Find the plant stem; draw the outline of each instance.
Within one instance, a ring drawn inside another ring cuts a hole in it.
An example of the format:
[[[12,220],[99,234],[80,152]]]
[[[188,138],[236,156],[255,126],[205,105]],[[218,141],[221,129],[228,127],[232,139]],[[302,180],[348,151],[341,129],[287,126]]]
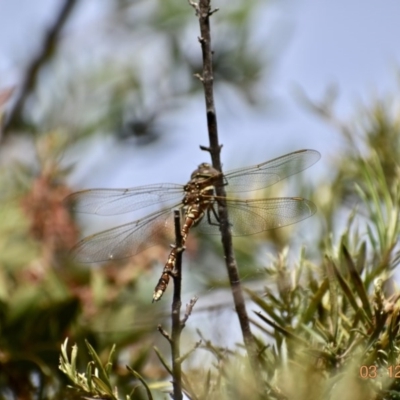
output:
[[[201,45],[203,61],[203,70],[201,76],[197,76],[203,84],[205,96],[206,110],[209,139],[210,146],[207,148],[203,146],[201,148],[210,152],[212,160],[213,167],[222,172],[220,157],[220,151],[222,146],[219,143],[216,111],[214,103],[213,84],[212,52],[211,45],[210,17],[216,10],[211,11],[210,0],[200,0],[197,5],[189,0],[189,2],[194,8],[199,20],[201,36],[199,39]],[[227,209],[224,201],[218,201],[218,210],[220,222],[220,228],[226,266],[230,283],[235,307],[238,317],[245,345],[254,376],[256,379],[260,377],[260,366],[257,357],[257,347],[253,336],[251,332],[249,320],[246,308],[237,265],[233,249],[231,232],[229,226]],[[226,195],[223,184],[223,179],[221,175],[219,184],[216,188],[216,193],[220,198],[224,199]]]
[[[182,330],[182,324],[180,320],[181,298],[182,263],[182,237],[181,230],[180,211],[175,209],[174,213],[175,235],[175,245],[177,250],[174,273],[172,276],[174,285],[171,318],[172,322],[171,335],[172,372],[173,374],[173,400],[182,400],[182,376],[180,356],[180,338]]]

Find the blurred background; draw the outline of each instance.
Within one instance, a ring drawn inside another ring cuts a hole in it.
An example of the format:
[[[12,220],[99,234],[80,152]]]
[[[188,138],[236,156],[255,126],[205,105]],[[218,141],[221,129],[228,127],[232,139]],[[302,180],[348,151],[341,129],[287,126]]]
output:
[[[120,365],[129,364],[154,380],[164,376],[152,354],[154,342],[165,350],[166,344],[154,328],[168,316],[171,289],[159,304],[150,304],[152,291],[169,250],[164,243],[133,259],[96,268],[78,266],[68,256],[68,251],[80,237],[144,216],[119,215],[107,218],[72,215],[62,201],[69,193],[91,187],[120,188],[166,182],[185,184],[198,163],[211,160],[198,146],[208,144],[202,85],[193,75],[202,71],[198,22],[186,0],[12,0],[0,1],[0,116],[2,124],[0,147],[0,287],[3,353],[0,383],[10,388],[19,380],[31,383],[30,370],[39,371],[50,381],[55,376],[44,368],[57,362],[60,344],[66,336],[79,343],[86,337],[102,352],[117,342]],[[263,287],[264,266],[291,244],[291,257],[296,257],[303,245],[317,263],[326,235],[339,235],[355,203],[353,184],[358,178],[357,159],[377,153],[386,177],[395,179],[399,152],[399,116],[398,77],[400,25],[398,21],[400,5],[391,1],[372,2],[256,1],[222,0],[212,3],[221,10],[211,18],[215,68],[215,95],[224,170],[251,165],[303,148],[319,150],[323,159],[310,169],[266,192],[269,196],[303,196],[316,202],[319,211],[316,217],[292,227],[268,233],[255,240],[238,239],[235,244],[243,277],[257,291]],[[184,302],[194,295],[202,296],[187,329],[186,346],[191,347],[198,327],[220,346],[231,346],[242,340],[231,305],[219,239],[192,236],[184,256]]]

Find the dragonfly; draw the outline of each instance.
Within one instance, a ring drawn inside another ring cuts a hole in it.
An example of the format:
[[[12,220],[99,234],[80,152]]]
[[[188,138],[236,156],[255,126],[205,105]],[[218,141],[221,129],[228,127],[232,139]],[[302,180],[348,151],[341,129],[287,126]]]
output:
[[[76,212],[108,216],[133,212],[147,207],[164,205],[164,207],[144,217],[86,237],[76,244],[72,250],[74,259],[81,263],[90,263],[124,259],[135,255],[146,249],[159,243],[161,237],[174,238],[173,209],[180,209],[182,217],[181,235],[183,248],[192,227],[207,234],[220,234],[220,223],[217,210],[218,203],[223,202],[227,208],[230,228],[232,236],[250,235],[296,223],[313,215],[316,211],[316,206],[309,200],[299,197],[259,198],[250,199],[241,197],[241,193],[263,189],[268,187],[311,166],[320,159],[320,154],[317,150],[303,149],[256,165],[232,170],[223,174],[207,163],[202,163],[191,175],[189,182],[185,185],[169,183],[153,184],[136,187],[119,189],[91,189],[75,192],[66,198]],[[178,249],[173,245],[161,276],[154,290],[153,301],[160,300],[167,287],[171,275],[173,275]],[[228,194],[223,199],[216,195],[216,188],[222,184]]]

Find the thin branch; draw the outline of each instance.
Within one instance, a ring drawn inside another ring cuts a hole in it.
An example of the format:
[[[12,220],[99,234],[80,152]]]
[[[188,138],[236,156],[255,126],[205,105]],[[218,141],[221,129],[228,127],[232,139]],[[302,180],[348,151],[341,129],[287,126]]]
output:
[[[198,299],[196,296],[191,299],[189,304],[186,305],[186,309],[185,314],[181,322],[182,330],[184,327],[186,322],[191,314],[196,303]]]
[[[201,36],[199,39],[201,45],[203,61],[203,70],[199,78],[202,83],[204,88],[208,131],[210,144],[208,148],[201,146],[202,149],[210,152],[212,160],[213,167],[222,172],[220,157],[221,146],[219,143],[216,110],[214,105],[212,55],[210,25],[210,16],[217,10],[211,10],[210,0],[200,0],[198,4],[188,1],[195,9],[199,20]],[[260,368],[257,356],[257,346],[251,331],[240,279],[237,263],[233,251],[232,238],[228,220],[228,215],[226,206],[223,201],[218,201],[218,208],[222,241],[225,258],[226,266],[230,282],[235,307],[239,320],[245,345],[253,371],[254,376],[258,381],[260,377]],[[222,175],[216,189],[217,194],[222,199],[226,196],[223,183]]]
[[[171,338],[168,332],[164,330],[164,329],[160,323],[157,327],[157,329],[162,335],[163,336],[167,339],[170,344],[171,342]]]
[[[172,367],[173,375],[172,373],[173,381],[173,396],[174,400],[182,400],[182,374],[180,356],[180,338],[182,330],[182,325],[180,320],[181,298],[182,265],[182,242],[183,240],[181,230],[180,210],[175,210],[174,213],[175,235],[175,245],[177,250],[175,264],[174,272],[172,276],[174,285],[171,320],[172,320],[171,339]]]
[[[173,300],[171,310],[171,315],[172,327],[170,336],[159,324],[158,329],[163,336],[167,339],[171,346],[172,364],[171,374],[173,379],[173,392],[172,396],[174,400],[182,400],[183,396],[182,381],[183,376],[181,366],[183,361],[192,351],[182,357],[180,354],[180,336],[186,322],[190,315],[197,300],[197,298],[191,299],[190,304],[186,306],[186,310],[183,320],[180,319],[181,301],[182,262],[182,253],[184,249],[183,244],[183,239],[181,227],[181,215],[179,210],[174,210],[175,242],[174,248],[175,252],[174,269],[170,274],[172,277],[174,284]],[[197,343],[193,351],[200,345]],[[187,386],[187,382],[185,382],[185,386]]]
[[[178,359],[176,361],[180,364],[184,361],[194,352],[199,348],[202,343],[201,339],[200,341],[196,342],[192,349],[191,349]]]
[[[52,26],[48,30],[43,42],[42,47],[36,56],[33,58],[28,66],[24,75],[23,81],[19,90],[19,94],[10,112],[5,118],[4,123],[0,132],[0,137],[4,134],[15,124],[20,120],[26,100],[33,90],[35,89],[40,69],[54,54],[59,36],[61,31],[68,19],[78,1],[76,0],[65,0]]]

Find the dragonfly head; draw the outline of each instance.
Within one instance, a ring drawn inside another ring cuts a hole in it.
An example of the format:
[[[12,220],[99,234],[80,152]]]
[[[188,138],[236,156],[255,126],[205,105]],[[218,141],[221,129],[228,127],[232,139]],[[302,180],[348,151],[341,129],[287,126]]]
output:
[[[211,164],[207,163],[203,163],[198,166],[198,167],[191,175],[191,179],[208,179],[216,177],[220,175],[220,172],[214,168]]]

